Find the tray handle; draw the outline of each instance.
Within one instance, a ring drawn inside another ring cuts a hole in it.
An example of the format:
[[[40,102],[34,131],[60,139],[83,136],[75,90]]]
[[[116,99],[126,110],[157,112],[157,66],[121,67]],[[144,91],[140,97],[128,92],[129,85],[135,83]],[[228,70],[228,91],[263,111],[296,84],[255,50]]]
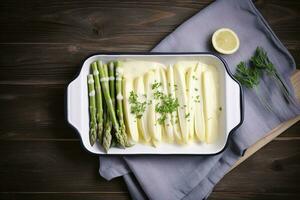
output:
[[[67,91],[67,118],[69,123],[80,133],[81,128],[81,118],[82,114],[81,107],[81,98],[80,94],[81,88],[80,82],[77,77],[77,79],[73,80],[68,86]]]
[[[226,102],[228,110],[227,111],[227,121],[228,119],[227,128],[227,132],[229,132],[233,129],[237,127],[238,125],[242,123],[243,119],[243,94],[241,88],[241,86],[233,79],[231,77],[229,82],[228,80],[228,88],[230,88],[230,89],[227,94],[227,102]]]

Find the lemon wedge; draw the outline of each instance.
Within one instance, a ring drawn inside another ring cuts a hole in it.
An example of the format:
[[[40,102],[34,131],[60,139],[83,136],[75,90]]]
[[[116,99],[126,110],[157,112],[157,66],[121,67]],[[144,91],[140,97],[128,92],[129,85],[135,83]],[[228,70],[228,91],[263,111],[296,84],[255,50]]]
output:
[[[219,29],[215,32],[214,33],[212,37],[212,42],[214,49],[220,53],[225,54],[232,54],[238,50],[240,42],[239,43],[239,39],[237,35],[233,30],[226,28],[223,28]]]

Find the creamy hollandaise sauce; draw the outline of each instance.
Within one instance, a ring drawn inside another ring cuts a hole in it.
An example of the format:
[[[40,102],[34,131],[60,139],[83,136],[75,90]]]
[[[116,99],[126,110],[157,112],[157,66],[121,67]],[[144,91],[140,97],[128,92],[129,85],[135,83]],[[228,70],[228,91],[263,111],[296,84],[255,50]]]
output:
[[[163,142],[183,144],[187,144],[191,141],[195,141],[208,143],[212,143],[217,140],[219,127],[219,114],[222,110],[220,104],[219,79],[219,74],[217,68],[198,61],[179,61],[173,65],[167,65],[157,62],[125,60],[122,68],[123,72],[123,103],[126,127],[126,131],[133,143],[136,142],[148,143],[156,146]]]

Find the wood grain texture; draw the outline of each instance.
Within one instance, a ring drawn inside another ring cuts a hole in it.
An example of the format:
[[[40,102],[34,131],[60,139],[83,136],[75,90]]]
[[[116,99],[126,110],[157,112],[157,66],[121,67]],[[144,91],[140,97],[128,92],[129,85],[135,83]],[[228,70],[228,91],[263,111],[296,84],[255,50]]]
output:
[[[0,184],[1,192],[61,192],[84,192],[88,191],[93,192],[111,192],[126,191],[125,185],[120,179],[116,179],[109,182],[99,177],[98,168],[99,160],[97,155],[93,155],[84,150],[79,141],[29,141],[0,141],[0,153],[1,157],[0,170],[0,174],[1,180]]]
[[[33,193],[35,192],[24,193],[20,192],[22,193],[0,193],[0,199],[7,200],[7,199],[20,200],[130,200],[129,196],[127,192],[80,192],[68,193],[62,192],[64,193],[50,192],[51,193],[45,192],[41,192]]]
[[[228,191],[229,187],[233,191],[237,191],[241,193],[246,192],[268,193],[290,193],[299,194],[299,188],[300,180],[297,172],[300,164],[300,148],[299,144],[300,140],[273,141],[260,151],[255,154],[239,166],[238,165],[238,170],[233,170],[227,174],[221,182],[215,187],[214,191],[218,192],[223,191]],[[280,151],[277,150],[280,146]]]
[[[153,1],[145,0],[140,1],[94,0],[85,1],[77,0],[41,0],[3,0],[0,4],[0,155],[0,199],[39,199],[43,200],[54,199],[88,199],[108,199],[119,200],[130,199],[126,187],[121,178],[108,182],[98,176],[98,158],[84,151],[75,132],[67,125],[64,115],[64,99],[65,87],[78,71],[84,58],[96,52],[147,52],[180,24],[213,1],[203,0],[199,1],[189,0],[181,1],[177,0],[167,1],[157,0]],[[300,199],[299,148],[299,139],[300,123],[298,122],[279,137],[256,153],[232,171],[219,183],[209,199],[229,199],[233,200],[256,199]],[[299,67],[300,61],[300,2],[291,0],[256,0],[255,4],[293,56]]]
[[[24,145],[20,145],[21,141],[6,141],[0,143],[0,155],[2,159],[0,166],[0,175],[2,178],[0,183],[1,193],[0,197],[13,197],[16,199],[29,199],[33,198],[48,199],[52,197],[77,198],[84,197],[86,194],[87,199],[95,199],[103,197],[109,194],[116,194],[118,198],[124,199],[128,198],[125,186],[121,179],[116,179],[108,182],[99,177],[97,173],[98,164],[98,160],[96,156],[91,155],[79,148],[79,142],[75,141],[65,142],[43,141],[34,141],[28,142]],[[281,196],[298,195],[300,180],[296,175],[300,166],[300,140],[286,140],[284,141],[274,141],[269,144],[260,151],[240,165],[237,169],[232,171],[222,179],[215,189],[214,198],[218,197],[222,198],[222,191],[230,197],[234,197],[239,192],[243,198],[262,194],[270,197],[274,194],[280,194]],[[42,148],[43,154],[39,154]],[[280,145],[280,151],[277,150]]]

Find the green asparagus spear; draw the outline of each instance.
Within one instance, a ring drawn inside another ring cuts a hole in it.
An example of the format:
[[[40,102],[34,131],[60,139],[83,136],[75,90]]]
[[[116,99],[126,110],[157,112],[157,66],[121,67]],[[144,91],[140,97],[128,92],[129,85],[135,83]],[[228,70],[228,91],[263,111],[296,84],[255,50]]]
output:
[[[103,103],[103,113],[104,127],[103,134],[102,145],[105,151],[108,152],[109,148],[111,147],[112,139],[111,130],[112,124],[109,118],[108,110],[106,108],[106,104],[104,100]]]
[[[116,80],[116,89],[117,97],[116,95],[117,103],[117,114],[118,120],[120,125],[121,133],[125,142],[126,147],[131,146],[128,140],[125,126],[123,112],[123,105],[122,86],[122,79],[123,75],[122,68],[122,63],[119,61],[117,61],[115,65],[116,65],[116,71],[115,69],[116,75],[115,74]]]
[[[110,97],[111,97],[114,109],[115,109],[115,85],[114,78],[115,80],[114,73],[114,63],[112,62],[107,63],[109,64],[104,64],[104,71],[108,81]],[[113,138],[112,136],[111,146],[118,146],[123,147],[118,141],[117,135],[115,134]]]
[[[109,83],[110,94],[114,108],[114,110],[116,106],[115,105],[115,77],[114,70],[115,72],[115,67],[113,62],[109,62],[107,68],[104,69],[108,70],[105,72],[107,73],[108,71]],[[111,146],[118,146],[118,142],[116,141],[116,137],[113,137],[112,140]]]
[[[119,145],[122,147],[125,147],[125,143],[123,138],[121,134],[121,132],[116,116],[114,108],[111,97],[110,98],[109,86],[108,81],[109,83],[108,77],[105,72],[105,67],[102,65],[99,66],[99,70],[101,81],[102,89],[109,114],[110,119],[112,122],[113,126],[115,130],[115,136]]]
[[[103,111],[104,115],[103,120],[104,118],[104,128],[103,133],[102,146],[107,153],[111,145],[112,141],[111,128],[112,130],[112,122],[111,122],[105,99],[104,98],[103,105]],[[101,61],[97,61],[98,69],[98,71],[100,71],[100,67],[102,67],[103,65]],[[103,88],[103,81],[101,84],[102,87],[100,88]],[[106,69],[107,67],[105,64],[104,67]],[[104,71],[106,76],[106,71],[105,69]],[[101,94],[104,95],[103,93]],[[103,90],[101,91],[103,92]]]
[[[104,148],[107,153],[111,145],[112,141],[112,137],[111,132],[112,126],[111,122],[109,118],[108,112],[106,113],[107,117],[107,120],[105,124],[103,138],[102,142],[103,148]]]
[[[95,92],[93,75],[88,75],[87,80],[88,84],[89,102],[90,123],[90,131],[89,136],[90,140],[90,144],[93,146],[97,138],[97,131],[96,133],[97,128],[96,111],[96,105]]]
[[[101,87],[99,79],[99,73],[97,68],[97,64],[98,63],[94,62],[92,64],[93,78],[94,76],[96,94],[96,108],[97,112],[96,116],[97,122],[97,132],[99,143],[102,144],[103,126],[103,116],[102,99],[102,94]]]
[[[108,66],[109,83],[110,93],[110,94],[114,108],[115,108],[115,77],[114,70],[115,72],[115,67],[113,62],[110,62]]]

